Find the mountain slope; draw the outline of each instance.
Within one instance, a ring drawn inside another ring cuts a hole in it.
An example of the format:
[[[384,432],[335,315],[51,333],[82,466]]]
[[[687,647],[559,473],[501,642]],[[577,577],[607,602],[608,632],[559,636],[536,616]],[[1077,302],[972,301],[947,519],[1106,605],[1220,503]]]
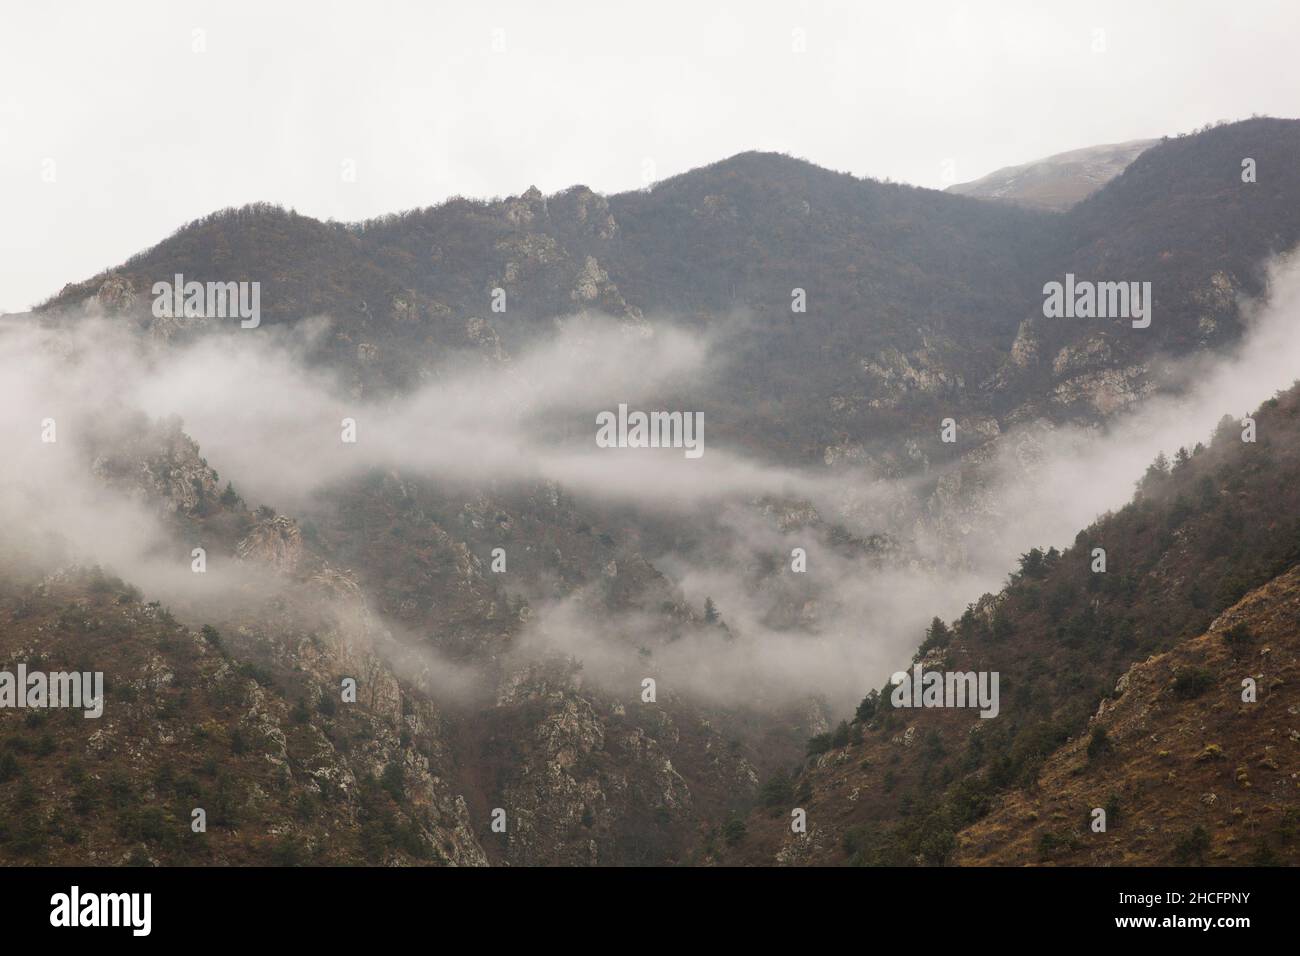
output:
[[[1133,503],[1080,532],[1072,549],[1028,552],[1002,593],[981,597],[951,627],[936,619],[914,659],[928,670],[1000,673],[1001,706],[997,717],[985,720],[969,708],[901,709],[892,706],[888,685],[865,699],[854,722],[810,743],[810,757],[790,782],[780,777],[766,783],[767,805],[745,819],[744,837],[717,856],[725,863],[836,862],[897,865],[950,862],[960,839],[972,854],[994,853],[988,829],[982,843],[964,833],[1004,800],[1023,808],[1047,782],[1043,767],[1059,747],[1054,780],[1073,768],[1089,721],[1133,663],[1153,654],[1172,653],[1154,673],[1167,674],[1172,662],[1196,660],[1233,616],[1211,623],[1244,595],[1300,563],[1300,424],[1299,385],[1256,412],[1260,441],[1244,443],[1239,425],[1225,418],[1211,446],[1181,452],[1173,467],[1161,458],[1147,474]],[[1290,739],[1294,715],[1275,705],[1259,709],[1237,762],[1274,740],[1283,783],[1270,784],[1270,800],[1280,800],[1279,786],[1294,788],[1295,741]],[[1223,701],[1239,690],[1239,678],[1221,669],[1211,701]],[[1168,721],[1196,727],[1196,707],[1161,702],[1172,709]],[[796,805],[807,812],[808,833],[791,833],[788,814]],[[1135,828],[1158,823],[1130,809],[1124,818]],[[1106,571],[1093,572],[1096,546],[1106,549]],[[1277,691],[1268,667],[1260,693]],[[1149,843],[1145,862],[1159,862],[1156,843]],[[1285,639],[1277,661],[1289,661]],[[1285,595],[1292,577],[1276,586]],[[1024,827],[1028,810],[1014,819]]]
[[[1290,159],[1300,148],[1300,122],[1284,120],[1254,119],[1160,142],[1143,153],[1119,176],[1062,217],[1062,243],[1047,260],[1038,287],[1073,273],[1079,280],[1150,282],[1152,303],[1150,328],[1133,328],[1129,317],[1092,320],[1044,317],[1041,294],[1022,324],[1007,360],[992,385],[1002,415],[1017,420],[1038,414],[1092,418],[1109,414],[1148,394],[1169,387],[1161,366],[1165,358],[1222,350],[1238,341],[1243,331],[1242,299],[1264,293],[1269,259],[1300,243],[1300,221],[1293,198],[1300,192],[1300,171]],[[1242,159],[1253,158],[1269,173],[1255,182],[1242,182]]]
[[[79,709],[0,711],[0,775],[6,781],[0,855],[7,863],[74,864],[263,864],[434,863],[478,866],[488,861],[462,797],[451,792],[443,779],[446,755],[437,742],[439,717],[426,701],[404,695],[386,667],[372,657],[349,652],[330,632],[296,630],[266,616],[256,636],[187,629],[156,603],[142,604],[137,590],[97,570],[70,569],[39,585],[0,594],[0,654],[8,669],[104,671],[104,714],[87,720]],[[356,705],[343,702],[339,681],[347,675],[362,680],[365,689]],[[205,810],[207,830],[192,830],[193,810]]]
[[[1059,212],[1068,209],[1096,191],[1117,176],[1143,152],[1155,144],[1157,140],[1135,140],[1122,143],[1093,146],[1052,155],[1040,160],[999,169],[976,180],[947,187],[947,192],[979,198],[1003,201],[1027,207]]]
[[[1061,747],[1043,764],[1035,789],[1014,791],[960,835],[953,861],[962,865],[1021,865],[1043,861],[1063,865],[1135,865],[1161,862],[1242,865],[1300,861],[1300,568],[1293,568],[1244,597],[1215,620],[1206,633],[1129,668],[1090,722],[1089,733]],[[1094,807],[1107,811],[1105,832],[1091,828]],[[1254,701],[1242,702],[1246,679],[1254,683]]]

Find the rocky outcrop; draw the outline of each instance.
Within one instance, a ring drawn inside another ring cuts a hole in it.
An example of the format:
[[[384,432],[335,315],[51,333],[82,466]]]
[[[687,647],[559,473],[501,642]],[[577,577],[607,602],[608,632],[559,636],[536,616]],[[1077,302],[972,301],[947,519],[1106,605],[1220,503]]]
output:
[[[1108,416],[1132,405],[1155,392],[1155,387],[1149,377],[1149,368],[1145,365],[1136,365],[1123,368],[1107,368],[1078,375],[1061,382],[1054,387],[1052,397],[1055,403],[1068,408],[1086,407],[1097,415]],[[1066,362],[1074,361],[1073,355]]]
[[[296,521],[283,515],[262,516],[253,528],[236,546],[236,556],[242,560],[263,563],[279,571],[288,573],[296,570],[304,554],[304,549],[301,531]]]
[[[102,310],[109,313],[122,313],[131,311],[135,306],[138,298],[128,278],[114,274],[105,279],[96,292],[93,300],[95,305]]]
[[[926,395],[951,395],[965,386],[962,375],[951,372],[939,356],[931,349],[921,349],[907,356],[897,349],[886,349],[871,359],[862,361],[862,368],[870,380],[870,408],[896,408],[914,393]]]
[[[141,422],[139,428],[132,428],[130,423],[120,423],[95,432],[89,447],[91,472],[98,478],[168,514],[197,515],[218,499],[217,474],[200,455],[198,445],[180,430],[180,421],[174,420],[153,425]]]

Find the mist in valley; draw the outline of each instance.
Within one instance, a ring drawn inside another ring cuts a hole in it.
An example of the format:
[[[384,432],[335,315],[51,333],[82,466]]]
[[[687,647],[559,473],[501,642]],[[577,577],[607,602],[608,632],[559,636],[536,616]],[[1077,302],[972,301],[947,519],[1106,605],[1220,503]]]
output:
[[[618,407],[690,412],[664,397],[698,394],[729,355],[728,335],[743,334],[743,324],[724,324],[712,333],[686,329],[664,316],[636,326],[595,315],[568,317],[545,342],[496,364],[449,356],[431,359],[426,383],[409,394],[372,401],[351,398],[345,380],[310,360],[314,345],[334,324],[326,315],[283,327],[223,330],[182,346],[156,343],[123,320],[94,314],[0,322],[0,427],[9,438],[0,469],[0,561],[34,579],[69,564],[98,565],[142,588],[147,599],[199,609],[268,597],[291,584],[243,561],[214,559],[207,575],[190,572],[190,542],[178,541],[155,503],[98,476],[97,458],[174,419],[248,502],[294,516],[320,508],[321,497],[374,469],[416,477],[468,498],[479,488],[558,486],[577,501],[620,510],[647,531],[668,528],[690,548],[648,547],[644,555],[697,613],[712,599],[725,628],[693,620],[668,632],[664,616],[650,611],[602,614],[583,589],[557,599],[536,581],[504,579],[507,590],[528,599],[533,608],[511,652],[515,661],[562,653],[582,662],[582,679],[621,697],[633,695],[640,677],[655,677],[661,693],[737,708],[780,708],[817,696],[840,715],[910,658],[932,616],[952,619],[983,593],[997,591],[1029,547],[1070,546],[1079,530],[1131,498],[1135,484],[1157,454],[1206,440],[1223,414],[1241,417],[1293,381],[1300,361],[1300,269],[1293,260],[1272,265],[1269,301],[1247,304],[1248,332],[1235,352],[1174,362],[1165,378],[1178,387],[1139,402],[1098,428],[1023,424],[998,437],[994,456],[976,468],[978,506],[958,521],[940,521],[932,494],[941,471],[901,479],[884,477],[870,466],[784,467],[709,440],[720,431],[705,417],[704,456],[692,461],[678,449],[597,448],[595,413]],[[418,638],[375,618],[394,664],[412,675],[445,668],[444,688],[472,685],[472,675],[429,653],[409,651]],[[340,441],[343,419],[356,422],[357,442]],[[806,573],[791,570],[795,548],[806,554]],[[41,441],[53,421],[57,439]]]

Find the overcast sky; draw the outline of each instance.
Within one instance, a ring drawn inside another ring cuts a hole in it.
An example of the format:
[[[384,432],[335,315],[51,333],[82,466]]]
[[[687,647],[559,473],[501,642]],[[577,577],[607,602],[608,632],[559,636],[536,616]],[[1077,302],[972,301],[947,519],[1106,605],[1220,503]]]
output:
[[[52,3],[47,0],[5,0],[0,41],[0,310],[18,311],[162,239],[181,224],[218,208],[265,199],[317,217],[350,220],[437,203],[451,195],[511,195],[535,184],[547,193],[581,182],[606,193],[630,189],[751,148],[781,150],[839,170],[940,188],[949,169],[962,182],[1002,167],[1077,147],[1187,131],[1217,119],[1300,115],[1300,4],[1297,0],[925,3],[615,2],[263,2]]]

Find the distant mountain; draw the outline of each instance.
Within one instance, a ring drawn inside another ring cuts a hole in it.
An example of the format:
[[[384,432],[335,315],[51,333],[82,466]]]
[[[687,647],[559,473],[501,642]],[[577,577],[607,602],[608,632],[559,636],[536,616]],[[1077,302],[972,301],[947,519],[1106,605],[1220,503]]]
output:
[[[1160,141],[1148,139],[1088,147],[1057,154],[1031,162],[999,169],[977,180],[949,186],[947,191],[955,194],[1003,201],[1027,207],[1061,212],[1078,203],[1117,176],[1143,152]]]

